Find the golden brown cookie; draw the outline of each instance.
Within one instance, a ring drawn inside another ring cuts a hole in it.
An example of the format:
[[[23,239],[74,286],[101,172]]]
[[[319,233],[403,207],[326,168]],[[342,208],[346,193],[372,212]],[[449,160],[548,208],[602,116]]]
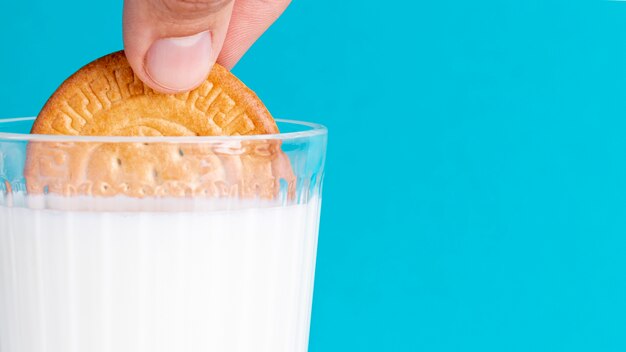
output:
[[[151,196],[160,197],[256,197],[271,199],[278,195],[280,187],[286,186],[291,197],[295,187],[295,178],[288,157],[282,152],[279,140],[225,140],[206,143],[148,143],[58,142],[30,142],[25,174],[29,194],[51,193],[68,196],[77,195],[111,196],[124,195],[138,198]],[[234,76],[222,67],[216,65],[205,82],[198,88],[188,93],[173,95],[157,93],[142,83],[132,71],[121,51],[97,60],[81,69],[61,85],[42,110],[33,127],[32,133],[95,136],[192,136],[237,135],[279,133],[275,122],[258,97]]]
[[[61,85],[44,106],[30,133],[41,134],[128,136],[192,136],[267,134],[278,133],[277,127],[272,117],[259,98],[248,88],[226,69],[216,64],[205,82],[197,88],[187,93],[173,95],[157,93],[139,80],[132,70],[123,52],[120,51],[103,57],[85,66],[69,78]]]

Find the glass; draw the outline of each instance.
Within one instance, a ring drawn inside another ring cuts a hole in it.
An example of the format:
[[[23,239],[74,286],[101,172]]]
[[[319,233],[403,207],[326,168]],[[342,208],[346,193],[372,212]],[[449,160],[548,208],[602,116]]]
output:
[[[143,351],[307,351],[327,133],[323,126],[295,121],[277,120],[281,134],[271,135],[212,137],[103,137],[28,135],[34,118],[0,120],[0,352]]]

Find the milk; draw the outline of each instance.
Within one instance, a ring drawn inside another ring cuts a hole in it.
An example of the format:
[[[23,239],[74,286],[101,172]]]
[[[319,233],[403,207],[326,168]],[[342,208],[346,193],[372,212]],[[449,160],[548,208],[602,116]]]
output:
[[[259,207],[235,210],[169,211],[66,211],[0,206],[0,352],[162,352],[239,351],[295,352],[307,350],[319,215],[319,201],[313,200],[304,205]]]

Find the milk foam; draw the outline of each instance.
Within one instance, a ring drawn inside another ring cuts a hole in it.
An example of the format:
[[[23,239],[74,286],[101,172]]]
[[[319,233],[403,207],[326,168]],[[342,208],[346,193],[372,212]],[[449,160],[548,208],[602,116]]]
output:
[[[319,214],[319,201],[311,200],[309,204],[224,211],[150,212],[145,211],[123,212],[57,211],[0,206],[0,350],[10,352],[163,352],[237,351],[298,352],[307,350]]]

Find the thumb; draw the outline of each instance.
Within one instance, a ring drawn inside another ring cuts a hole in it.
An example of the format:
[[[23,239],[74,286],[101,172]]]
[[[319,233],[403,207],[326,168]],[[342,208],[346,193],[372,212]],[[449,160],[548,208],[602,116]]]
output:
[[[131,66],[140,79],[155,90],[166,93],[172,93],[191,90],[203,82],[207,77],[218,56],[225,39],[233,7],[233,0],[126,0],[124,6],[124,16],[123,21],[125,52]]]

